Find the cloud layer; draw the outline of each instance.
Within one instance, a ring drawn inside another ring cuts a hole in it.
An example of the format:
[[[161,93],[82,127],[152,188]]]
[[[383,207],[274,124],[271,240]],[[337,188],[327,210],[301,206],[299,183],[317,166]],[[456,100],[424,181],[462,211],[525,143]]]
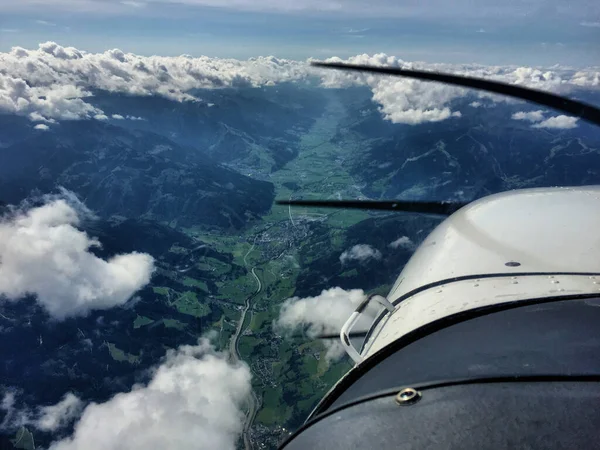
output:
[[[177,57],[141,56],[115,49],[96,54],[84,52],[72,47],[64,47],[53,42],[45,42],[36,51],[15,47],[8,53],[0,53],[0,111],[29,116],[33,120],[43,121],[92,118],[106,119],[103,111],[87,103],[86,99],[92,95],[91,91],[95,89],[143,96],[158,95],[177,101],[197,99],[188,92],[193,89],[235,86],[252,86],[271,85],[277,82],[298,79],[306,76],[305,64],[293,61],[283,60],[272,57],[262,57],[245,61],[204,57],[194,58],[185,55]]]
[[[44,205],[14,212],[0,219],[0,294],[13,301],[17,301],[28,294],[33,294],[50,315],[59,320],[71,316],[86,315],[90,310],[105,309],[124,304],[134,293],[148,283],[154,268],[153,258],[149,254],[135,253],[117,255],[106,261],[94,255],[89,249],[100,246],[99,242],[76,228],[80,221],[80,215],[90,214],[74,196],[64,192],[61,198],[48,196]]]
[[[65,47],[53,42],[44,42],[34,51],[15,46],[9,53],[0,53],[0,111],[27,116],[34,121],[51,123],[56,120],[90,119],[107,120],[107,115],[100,109],[89,103],[89,97],[97,90],[143,96],[158,95],[177,101],[201,101],[191,93],[193,89],[245,86],[271,86],[280,82],[304,80],[315,75],[325,87],[340,87],[356,85],[365,85],[370,87],[384,117],[395,123],[415,124],[445,120],[461,116],[461,111],[453,109],[452,101],[468,94],[467,90],[434,83],[428,83],[405,79],[346,73],[311,68],[304,62],[267,57],[254,58],[247,60],[222,59],[203,56],[196,58],[186,55],[176,57],[142,56],[115,49],[100,53],[90,53],[71,47]],[[343,60],[350,63],[378,65],[447,72],[493,79],[554,92],[566,92],[575,87],[595,88],[600,86],[600,74],[597,69],[580,70],[558,67],[543,69],[528,67],[514,67],[408,62],[396,57],[383,54],[368,55],[362,54]],[[500,97],[480,93],[476,95],[489,101],[500,101]],[[130,118],[116,113],[112,119]],[[339,57],[327,61],[342,61]]]

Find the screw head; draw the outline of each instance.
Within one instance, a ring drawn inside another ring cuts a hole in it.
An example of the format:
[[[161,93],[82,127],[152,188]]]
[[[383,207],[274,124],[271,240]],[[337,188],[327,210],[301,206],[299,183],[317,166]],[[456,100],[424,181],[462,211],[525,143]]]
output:
[[[400,391],[396,396],[396,402],[400,405],[404,406],[413,404],[420,400],[421,396],[420,392],[412,388],[405,388]]]

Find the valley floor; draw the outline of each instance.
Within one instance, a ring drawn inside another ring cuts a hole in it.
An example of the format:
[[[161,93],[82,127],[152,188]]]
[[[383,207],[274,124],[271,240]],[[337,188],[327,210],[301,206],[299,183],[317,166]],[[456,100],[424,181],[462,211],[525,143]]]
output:
[[[208,236],[204,233],[189,230],[193,237],[209,242],[219,250],[237,255],[247,270],[247,274],[234,282],[235,286],[221,286],[221,293],[235,294],[228,300],[243,306],[237,319],[214,325],[221,330],[221,344],[229,349],[232,360],[242,359],[252,367],[254,392],[249,404],[244,431],[244,444],[246,448],[258,448],[258,443],[273,447],[285,433],[283,425],[302,414],[307,415],[323,394],[349,367],[344,363],[337,363],[330,367],[326,361],[324,347],[318,342],[287,341],[285,337],[273,333],[272,323],[277,318],[281,303],[294,294],[297,277],[307,262],[300,259],[299,250],[310,241],[326,238],[338,244],[338,248],[324,248],[323,251],[342,251],[341,230],[370,216],[365,213],[307,209],[273,205],[271,212],[258,223],[246,230],[242,237],[215,234]],[[318,119],[310,131],[301,136],[302,149],[297,157],[280,170],[262,175],[276,186],[276,198],[353,198],[362,194],[359,187],[348,172],[346,162],[353,149],[340,146],[332,142],[347,119],[345,105],[334,95],[330,95],[326,113]],[[311,225],[314,221],[326,226],[328,236],[314,236]],[[297,404],[292,404],[285,398],[298,398]],[[302,356],[298,359],[292,356],[298,353]]]

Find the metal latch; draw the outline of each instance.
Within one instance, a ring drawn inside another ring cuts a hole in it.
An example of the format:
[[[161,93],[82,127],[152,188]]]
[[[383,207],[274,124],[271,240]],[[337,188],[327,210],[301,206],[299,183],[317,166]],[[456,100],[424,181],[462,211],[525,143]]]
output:
[[[340,340],[346,352],[353,360],[357,365],[364,359],[351,343],[349,336],[352,329],[370,302],[370,301],[374,299],[383,306],[391,313],[395,310],[394,305],[385,298],[379,295],[374,295],[374,294],[367,297],[364,301],[360,303],[342,327],[340,333]]]

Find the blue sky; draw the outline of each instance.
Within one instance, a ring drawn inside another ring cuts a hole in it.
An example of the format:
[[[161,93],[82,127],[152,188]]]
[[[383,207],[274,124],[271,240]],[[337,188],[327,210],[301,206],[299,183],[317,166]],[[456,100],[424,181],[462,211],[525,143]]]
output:
[[[401,1],[379,0],[253,0],[122,0],[0,0],[0,50],[5,51],[16,45],[31,48],[48,40],[94,52],[114,48],[145,55],[155,54],[170,55],[186,54],[242,58],[264,55],[301,59],[383,52],[406,59],[433,62],[476,62],[486,64],[506,64],[591,66],[600,64],[600,2],[581,0],[567,2],[538,0],[454,0],[411,0]]]

